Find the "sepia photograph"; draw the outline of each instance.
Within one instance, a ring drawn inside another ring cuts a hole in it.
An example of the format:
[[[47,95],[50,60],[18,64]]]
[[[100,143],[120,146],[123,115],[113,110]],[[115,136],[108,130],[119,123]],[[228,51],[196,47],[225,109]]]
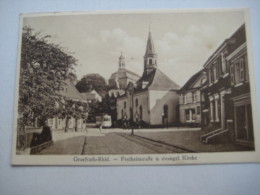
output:
[[[13,165],[148,165],[259,162],[258,147],[259,137],[254,72],[251,43],[250,26],[247,9],[206,9],[202,10],[170,10],[75,12],[21,14],[20,19],[19,52],[17,62],[16,105],[13,135]]]

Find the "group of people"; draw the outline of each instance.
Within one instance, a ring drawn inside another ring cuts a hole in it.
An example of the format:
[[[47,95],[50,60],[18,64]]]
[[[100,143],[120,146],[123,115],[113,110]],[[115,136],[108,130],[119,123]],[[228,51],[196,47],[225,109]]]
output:
[[[141,127],[140,124],[139,119],[136,119],[136,121],[130,120],[132,119],[128,120],[125,118],[124,118],[122,122],[122,125],[123,129],[129,129],[134,127],[139,129]]]

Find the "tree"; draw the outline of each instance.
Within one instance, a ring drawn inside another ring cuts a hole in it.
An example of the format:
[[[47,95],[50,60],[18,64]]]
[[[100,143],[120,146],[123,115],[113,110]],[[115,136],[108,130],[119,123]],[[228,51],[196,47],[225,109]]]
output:
[[[65,81],[73,70],[73,68],[76,64],[76,59],[65,51],[65,49],[56,44],[49,42],[51,36],[43,36],[38,32],[34,33],[32,29],[24,26],[22,35],[21,54],[20,68],[19,89],[18,112],[19,116],[18,120],[18,128],[24,130],[26,125],[32,125],[36,118],[43,120],[53,116],[56,112],[55,102],[59,102],[61,98],[58,92]]]
[[[79,91],[80,92],[90,92],[92,90],[96,90],[99,94],[104,95],[106,92],[108,88],[105,80],[101,75],[97,74],[88,74],[84,76],[83,76],[81,80],[78,83],[77,81],[76,87]]]
[[[85,119],[87,118],[87,115],[89,108],[87,103],[79,102],[80,101],[75,101],[63,98],[59,106],[59,109],[58,113],[59,113],[58,117],[65,119],[65,132],[67,132],[69,127],[68,124],[69,121],[72,117],[75,118],[75,131],[77,131],[77,123],[78,119],[82,118]]]

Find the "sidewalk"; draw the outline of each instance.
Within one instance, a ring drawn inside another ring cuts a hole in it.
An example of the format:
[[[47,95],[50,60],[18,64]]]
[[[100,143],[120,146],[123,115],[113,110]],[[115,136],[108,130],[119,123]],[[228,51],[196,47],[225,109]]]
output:
[[[226,152],[241,151],[245,151],[254,150],[251,148],[234,144],[230,143],[218,144],[206,144],[201,142],[200,140],[200,136],[206,132],[200,131],[171,131],[169,132],[152,132],[154,133],[148,132],[150,133],[144,132],[135,132],[135,135],[151,139],[155,141],[162,142],[180,147],[195,151],[196,152]]]

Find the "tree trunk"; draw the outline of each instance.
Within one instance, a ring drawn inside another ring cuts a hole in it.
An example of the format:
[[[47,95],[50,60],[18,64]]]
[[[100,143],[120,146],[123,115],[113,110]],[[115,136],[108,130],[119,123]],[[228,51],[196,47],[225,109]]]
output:
[[[79,131],[78,130],[77,123],[78,119],[76,117],[75,120],[75,132]]]
[[[65,122],[65,132],[68,132],[68,125],[69,119],[66,115]]]

